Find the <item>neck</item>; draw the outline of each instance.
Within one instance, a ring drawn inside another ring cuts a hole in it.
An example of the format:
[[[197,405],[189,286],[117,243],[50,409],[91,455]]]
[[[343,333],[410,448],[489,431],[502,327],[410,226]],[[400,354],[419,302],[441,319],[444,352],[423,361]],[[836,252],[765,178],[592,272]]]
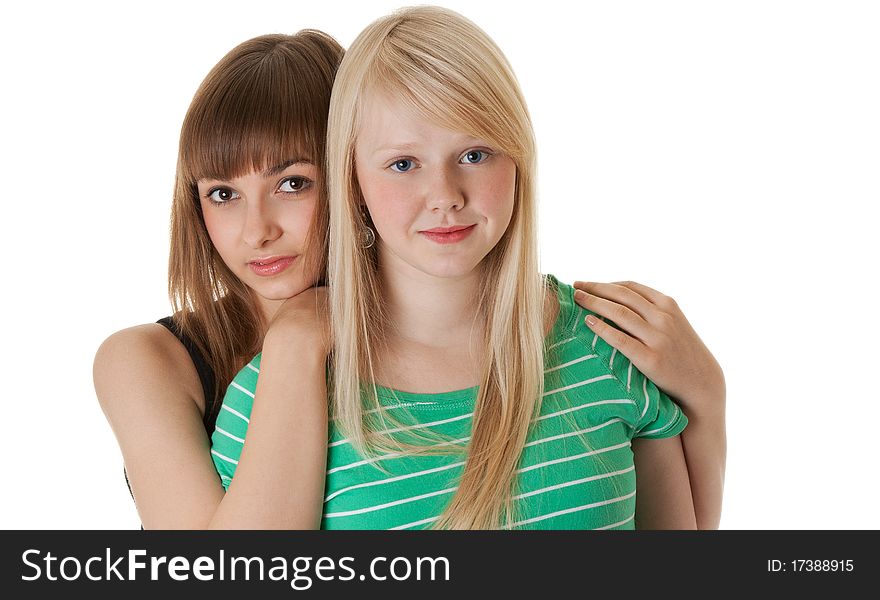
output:
[[[381,272],[382,284],[388,319],[386,339],[418,344],[426,347],[447,348],[471,344],[479,339],[483,328],[478,319],[478,300],[480,288],[480,270],[476,269],[465,276],[454,278],[444,278],[431,276],[398,261],[392,261],[396,264],[382,264]]]

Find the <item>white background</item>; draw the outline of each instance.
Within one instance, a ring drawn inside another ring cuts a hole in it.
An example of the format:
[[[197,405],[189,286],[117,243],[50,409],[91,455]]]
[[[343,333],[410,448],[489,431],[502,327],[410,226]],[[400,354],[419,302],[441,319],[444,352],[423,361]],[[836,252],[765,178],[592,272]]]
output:
[[[880,420],[878,384],[877,244],[875,206],[880,200],[880,9],[872,2],[484,2],[443,2],[480,24],[504,50],[518,74],[532,113],[539,143],[543,269],[566,281],[635,279],[675,297],[725,369],[728,386],[729,456],[722,527],[730,529],[878,529],[878,471],[872,432]],[[393,2],[286,2],[64,3],[5,3],[0,11],[2,216],[3,331],[2,472],[0,483],[0,528],[138,528],[139,522],[122,478],[121,455],[93,393],[91,362],[99,343],[115,330],[168,315],[165,278],[169,212],[179,127],[194,90],[213,64],[237,43],[260,34],[319,27],[347,46],[367,23],[401,4]]]

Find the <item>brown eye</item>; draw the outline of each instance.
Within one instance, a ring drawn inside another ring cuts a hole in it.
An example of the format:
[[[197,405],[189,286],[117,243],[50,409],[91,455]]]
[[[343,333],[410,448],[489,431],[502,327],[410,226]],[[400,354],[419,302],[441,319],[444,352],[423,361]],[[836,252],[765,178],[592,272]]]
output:
[[[209,192],[208,199],[216,204],[226,203],[239,197],[237,193],[228,188],[215,188]]]
[[[304,177],[296,176],[298,177],[291,177],[283,180],[279,186],[279,191],[287,193],[296,193],[301,192],[308,188],[312,185],[312,181]]]

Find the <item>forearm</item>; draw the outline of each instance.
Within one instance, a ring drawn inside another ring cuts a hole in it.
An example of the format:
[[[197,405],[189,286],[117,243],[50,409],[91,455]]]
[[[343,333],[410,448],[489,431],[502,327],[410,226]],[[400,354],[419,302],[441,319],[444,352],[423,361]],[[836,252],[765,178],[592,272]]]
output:
[[[246,439],[233,481],[210,523],[209,528],[312,529],[319,527],[322,513],[328,430],[325,364],[326,356],[314,351],[307,341],[282,334],[270,335],[264,341],[261,369]]]
[[[689,423],[681,435],[697,521],[698,529],[717,529],[720,522],[726,462],[726,439],[725,402],[722,396],[718,401],[711,403],[711,410],[703,412],[690,412],[685,408]]]

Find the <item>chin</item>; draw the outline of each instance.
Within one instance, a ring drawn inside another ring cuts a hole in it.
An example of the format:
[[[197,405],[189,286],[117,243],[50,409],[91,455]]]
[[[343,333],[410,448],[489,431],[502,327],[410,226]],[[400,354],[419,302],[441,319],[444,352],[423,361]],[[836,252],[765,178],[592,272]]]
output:
[[[467,277],[471,275],[479,268],[480,261],[458,261],[427,265],[420,269],[424,272],[434,277],[448,279],[458,279]]]
[[[267,300],[274,301],[281,301],[286,300],[299,294],[311,287],[311,284],[301,280],[294,282],[266,282],[268,281],[258,282],[262,285],[257,285],[253,286],[254,291]]]

